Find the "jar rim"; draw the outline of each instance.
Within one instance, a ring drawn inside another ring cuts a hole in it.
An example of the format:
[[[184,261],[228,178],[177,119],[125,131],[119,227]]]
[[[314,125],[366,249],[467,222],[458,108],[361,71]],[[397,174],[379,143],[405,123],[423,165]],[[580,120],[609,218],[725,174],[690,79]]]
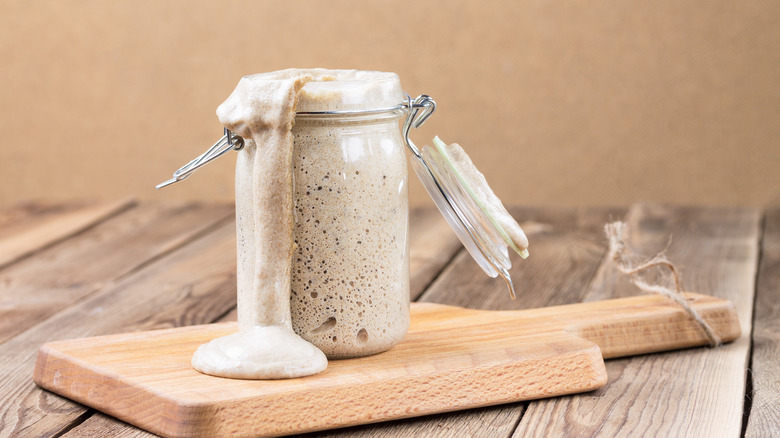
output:
[[[409,111],[408,105],[404,102],[394,106],[377,108],[361,109],[337,110],[309,111],[296,111],[296,118],[300,117],[307,118],[335,118],[339,117],[364,116],[382,115],[387,113],[391,113],[396,116],[401,116]]]

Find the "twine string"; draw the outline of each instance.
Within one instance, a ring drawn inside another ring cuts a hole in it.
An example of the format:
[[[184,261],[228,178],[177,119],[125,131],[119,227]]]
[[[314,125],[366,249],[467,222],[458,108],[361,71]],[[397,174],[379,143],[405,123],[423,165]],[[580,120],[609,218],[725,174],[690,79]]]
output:
[[[702,317],[696,309],[691,306],[683,294],[681,277],[677,268],[665,255],[665,250],[649,259],[636,265],[630,261],[632,255],[626,246],[628,227],[625,222],[618,221],[605,225],[605,232],[609,241],[608,259],[613,261],[617,270],[628,276],[631,282],[641,290],[646,292],[659,294],[668,298],[683,308],[705,333],[711,347],[716,347],[722,344],[722,340],[710,325]],[[652,284],[643,279],[639,274],[653,268],[666,268],[670,272],[674,285],[674,290],[661,284]]]

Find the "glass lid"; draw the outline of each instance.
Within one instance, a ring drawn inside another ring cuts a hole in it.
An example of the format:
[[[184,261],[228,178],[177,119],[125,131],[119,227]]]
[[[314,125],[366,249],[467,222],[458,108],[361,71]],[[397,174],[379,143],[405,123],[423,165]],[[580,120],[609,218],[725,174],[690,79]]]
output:
[[[481,175],[482,190],[490,193],[500,208],[493,208],[477,194],[474,179],[466,176],[467,171],[453,157],[446,144],[437,137],[434,141],[434,147],[424,146],[420,151],[409,138],[410,129],[422,125],[435,109],[435,103],[429,96],[421,95],[413,101],[407,96],[407,106],[409,113],[405,122],[403,134],[407,146],[413,154],[411,164],[413,169],[437,207],[472,257],[487,275],[493,278],[501,276],[507,284],[511,297],[515,299],[515,290],[509,271],[512,265],[508,252],[509,246],[524,258],[528,256],[527,242],[519,227],[509,215],[489,188]],[[517,227],[511,231],[519,232],[519,237],[510,237],[509,232],[496,216],[504,214]],[[515,239],[524,241],[518,244]]]

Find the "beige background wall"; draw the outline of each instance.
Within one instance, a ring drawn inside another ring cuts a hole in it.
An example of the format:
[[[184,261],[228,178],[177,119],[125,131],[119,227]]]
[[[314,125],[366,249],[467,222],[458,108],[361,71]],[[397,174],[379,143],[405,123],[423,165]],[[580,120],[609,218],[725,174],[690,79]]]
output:
[[[24,199],[131,195],[146,199],[232,199],[234,157],[221,159],[185,182],[156,193],[153,186],[222,135],[214,111],[242,75],[294,66],[396,70],[409,94],[432,94],[440,106],[435,116],[413,137],[422,145],[435,134],[462,143],[505,202],[529,204],[615,204],[651,200],[688,203],[762,205],[780,200],[780,1],[663,0],[650,2],[604,1],[407,1],[401,2],[293,1],[3,1],[0,10],[0,206]],[[412,185],[414,204],[427,202],[419,184]]]

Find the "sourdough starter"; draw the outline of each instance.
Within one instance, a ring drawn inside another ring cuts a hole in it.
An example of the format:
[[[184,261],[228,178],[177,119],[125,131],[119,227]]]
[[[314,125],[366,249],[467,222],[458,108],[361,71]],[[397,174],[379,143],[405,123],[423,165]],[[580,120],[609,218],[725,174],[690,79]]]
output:
[[[295,149],[294,153],[296,218],[294,234],[297,247],[293,259],[292,284],[292,319],[296,332],[317,346],[330,358],[363,356],[384,351],[399,341],[407,331],[409,322],[407,166],[396,114],[368,118],[342,117],[336,119],[298,118],[294,127]],[[365,102],[368,108],[388,107],[403,100],[400,95],[387,100]],[[300,99],[307,98],[305,87]]]
[[[406,161],[398,125],[398,112],[333,117],[294,115],[296,111],[357,110],[393,107],[404,99],[397,75],[390,73],[314,69],[283,71],[245,77],[218,111],[221,123],[245,139],[245,148],[239,152],[236,174],[236,197],[238,256],[237,276],[239,333],[212,341],[198,349],[192,360],[193,366],[204,373],[237,378],[284,378],[315,374],[326,367],[325,353],[332,358],[363,356],[386,350],[399,341],[408,330],[409,312]]]

